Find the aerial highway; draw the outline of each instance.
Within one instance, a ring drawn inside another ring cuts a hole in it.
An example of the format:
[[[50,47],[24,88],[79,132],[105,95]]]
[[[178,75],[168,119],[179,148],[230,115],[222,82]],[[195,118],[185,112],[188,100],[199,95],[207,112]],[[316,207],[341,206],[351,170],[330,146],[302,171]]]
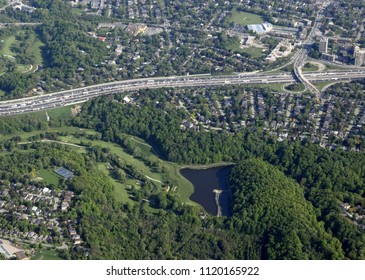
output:
[[[85,102],[94,97],[133,90],[178,87],[198,87],[248,84],[268,84],[297,82],[296,77],[288,73],[254,73],[232,75],[216,76],[207,75],[195,76],[187,76],[146,78],[120,81],[101,84],[46,94],[19,99],[3,101],[0,102],[0,115],[10,115],[59,107]],[[324,72],[306,72],[304,73],[307,80],[312,82],[331,81],[348,81],[365,78],[365,69],[355,69],[353,70],[347,70]]]
[[[303,43],[303,48],[299,52],[299,53],[296,57],[294,65],[294,72],[299,81],[308,89],[313,93],[315,93],[318,99],[320,99],[320,91],[303,75],[302,68],[307,58],[309,52],[310,46],[315,42],[314,38],[318,31],[318,29],[321,24],[324,9],[333,1],[325,1],[322,5],[318,12],[312,28],[306,39]]]

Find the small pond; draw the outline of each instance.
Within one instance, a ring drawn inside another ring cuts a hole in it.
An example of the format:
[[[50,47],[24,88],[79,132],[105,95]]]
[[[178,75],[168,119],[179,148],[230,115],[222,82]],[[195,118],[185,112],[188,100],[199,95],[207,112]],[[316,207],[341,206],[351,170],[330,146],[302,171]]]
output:
[[[191,200],[200,204],[205,210],[213,215],[218,215],[218,207],[216,201],[216,194],[213,190],[219,190],[223,191],[219,195],[219,203],[221,210],[221,215],[226,216],[230,216],[232,211],[231,210],[231,196],[228,184],[228,177],[229,173],[233,166],[233,165],[230,166],[214,167],[206,169],[199,169],[185,168],[180,171],[182,175],[190,181],[194,186],[194,193],[190,197]]]

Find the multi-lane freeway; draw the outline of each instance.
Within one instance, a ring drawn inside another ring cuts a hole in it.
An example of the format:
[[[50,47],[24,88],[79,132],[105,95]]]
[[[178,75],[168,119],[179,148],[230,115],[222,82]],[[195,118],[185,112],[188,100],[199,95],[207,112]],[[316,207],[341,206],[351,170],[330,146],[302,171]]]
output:
[[[297,81],[292,74],[274,74],[260,73],[254,74],[244,74],[220,76],[192,76],[164,77],[148,78],[129,80],[107,83],[85,87],[25,98],[5,101],[0,102],[0,115],[9,115],[35,111],[70,105],[84,102],[94,97],[121,92],[142,89],[149,89],[171,87],[197,87],[248,84],[262,84],[289,83]],[[312,82],[331,81],[347,81],[365,78],[365,69],[356,69],[354,70],[324,72],[307,72],[305,75],[308,80]]]

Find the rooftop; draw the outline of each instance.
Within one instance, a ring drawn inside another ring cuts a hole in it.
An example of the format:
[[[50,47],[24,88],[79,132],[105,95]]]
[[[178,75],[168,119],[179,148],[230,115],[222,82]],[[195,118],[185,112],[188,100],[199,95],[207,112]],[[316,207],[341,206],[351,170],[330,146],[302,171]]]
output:
[[[64,178],[68,179],[73,177],[74,175],[74,173],[62,167],[55,170],[56,173]]]

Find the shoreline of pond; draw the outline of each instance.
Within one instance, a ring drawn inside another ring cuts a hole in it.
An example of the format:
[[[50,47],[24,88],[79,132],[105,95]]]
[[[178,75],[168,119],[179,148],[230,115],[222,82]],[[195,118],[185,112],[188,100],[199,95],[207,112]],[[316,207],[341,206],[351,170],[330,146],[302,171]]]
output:
[[[232,210],[232,197],[228,182],[228,177],[230,172],[234,165],[234,164],[223,164],[212,166],[204,166],[204,168],[192,168],[188,167],[180,169],[181,175],[187,179],[194,187],[194,192],[190,195],[189,199],[194,202],[200,205],[204,210],[213,215],[222,216],[231,216]],[[216,194],[219,193],[218,200]]]

